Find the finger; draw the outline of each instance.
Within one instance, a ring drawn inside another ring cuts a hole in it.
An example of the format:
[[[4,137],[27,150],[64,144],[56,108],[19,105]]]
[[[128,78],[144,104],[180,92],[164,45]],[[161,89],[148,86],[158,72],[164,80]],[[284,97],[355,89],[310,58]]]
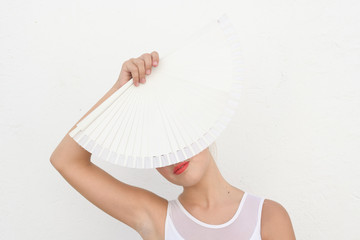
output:
[[[134,61],[138,67],[139,73],[139,78],[141,83],[145,83],[145,63],[144,59],[140,58],[136,58]]]
[[[154,51],[151,53],[152,59],[152,63],[155,68],[159,63],[159,56],[158,52]]]
[[[128,68],[131,73],[133,80],[134,85],[137,86],[139,85],[139,72],[137,64],[134,63],[134,59],[132,57],[129,62],[127,66],[128,66]]]
[[[151,72],[152,64],[152,59],[151,54],[147,53],[143,54],[141,57],[143,60],[144,58],[145,64],[146,73],[148,76]]]

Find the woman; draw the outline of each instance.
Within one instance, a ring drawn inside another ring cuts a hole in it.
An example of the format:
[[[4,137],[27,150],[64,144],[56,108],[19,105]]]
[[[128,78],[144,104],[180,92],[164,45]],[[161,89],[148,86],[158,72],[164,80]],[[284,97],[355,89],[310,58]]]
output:
[[[295,239],[291,221],[285,208],[277,202],[267,199],[262,199],[256,196],[245,192],[229,184],[222,176],[211,153],[209,147],[186,161],[168,166],[157,168],[157,171],[169,181],[177,185],[183,186],[183,192],[179,195],[178,200],[169,201],[147,190],[126,184],[113,177],[90,161],[91,154],[79,145],[67,134],[76,127],[76,123],[65,136],[50,157],[51,163],[68,182],[81,194],[99,208],[134,229],[146,240],[171,239],[243,239],[288,240]],[[137,58],[132,58],[124,62],[118,79],[111,89],[77,122],[79,122],[116,91],[132,78],[135,86],[139,86],[140,83],[145,84],[147,75],[151,74],[152,67],[156,67],[159,63],[159,54],[154,50],[152,53],[146,53]],[[179,171],[175,172],[183,163],[188,163]]]

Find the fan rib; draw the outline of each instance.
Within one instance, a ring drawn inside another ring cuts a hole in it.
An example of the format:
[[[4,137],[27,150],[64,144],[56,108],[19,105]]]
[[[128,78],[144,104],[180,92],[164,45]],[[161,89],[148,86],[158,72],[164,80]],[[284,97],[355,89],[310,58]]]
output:
[[[117,126],[116,133],[118,133],[119,129],[119,125],[118,127],[115,123],[119,123],[118,119],[121,117],[122,112],[121,110],[126,107],[126,103],[131,101],[133,99],[134,95],[134,91],[132,91],[129,87],[129,90],[124,95],[120,96],[116,104],[113,104],[115,108],[111,109],[107,109],[109,110],[104,114],[105,116],[110,115],[114,116],[108,121],[101,121],[102,125],[98,127],[99,131],[102,135],[101,134],[96,137],[96,139],[99,144],[99,149],[102,148],[102,150],[96,151],[95,150],[93,154],[100,158],[104,158],[107,159],[107,157],[102,156],[102,154],[103,150],[108,149],[107,151],[111,152],[111,148],[114,142],[115,136],[121,138],[123,134],[114,134],[113,135],[112,142],[111,140],[108,147],[105,139],[109,139],[109,135],[110,133],[114,133],[113,129],[116,125]],[[111,125],[111,120],[113,120],[116,119],[116,121],[112,124]],[[122,101],[123,98],[127,99],[125,100],[127,101]],[[121,123],[120,121],[120,127],[121,125],[122,121]]]
[[[107,151],[104,149],[108,149],[107,152],[111,148],[107,147],[112,144],[114,138],[116,136],[113,132],[116,125],[117,121],[114,122],[114,119],[118,120],[119,115],[120,117],[121,112],[120,111],[122,102],[120,97],[117,105],[112,109],[108,111],[107,115],[113,116],[107,121],[107,122],[102,125],[101,133],[104,133],[101,135],[99,135],[99,139],[102,138],[102,141],[99,140],[102,150],[98,153],[98,157],[106,159],[106,155],[102,156],[104,150]],[[129,91],[129,99],[131,99],[130,95],[131,96],[133,97],[134,95],[133,91]],[[114,134],[113,135],[113,138],[110,138],[110,134]],[[117,116],[118,112],[119,114],[118,118]],[[109,139],[113,140],[109,142]]]

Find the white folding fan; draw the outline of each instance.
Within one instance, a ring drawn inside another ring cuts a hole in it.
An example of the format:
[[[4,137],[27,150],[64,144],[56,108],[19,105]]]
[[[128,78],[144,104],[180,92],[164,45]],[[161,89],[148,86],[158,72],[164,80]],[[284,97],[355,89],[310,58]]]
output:
[[[212,143],[226,127],[230,120],[238,103],[241,84],[241,74],[238,36],[225,13],[211,21],[170,52],[160,57],[159,65],[152,69],[152,73],[148,75],[146,83],[135,87],[131,79],[107,99],[79,123],[69,134],[75,141],[97,158],[130,168],[155,168],[171,165],[188,159],[202,151]]]

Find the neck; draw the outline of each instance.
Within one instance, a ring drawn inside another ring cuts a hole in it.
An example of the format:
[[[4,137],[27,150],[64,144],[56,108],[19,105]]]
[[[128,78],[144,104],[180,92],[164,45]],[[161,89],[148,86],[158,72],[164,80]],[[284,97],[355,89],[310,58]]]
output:
[[[226,201],[230,199],[231,193],[234,192],[234,187],[229,184],[223,177],[220,172],[212,156],[208,169],[205,173],[201,180],[196,184],[192,186],[188,187],[183,187],[183,193],[179,195],[179,199],[183,202],[200,206],[204,208],[211,208],[216,206],[221,205]]]

